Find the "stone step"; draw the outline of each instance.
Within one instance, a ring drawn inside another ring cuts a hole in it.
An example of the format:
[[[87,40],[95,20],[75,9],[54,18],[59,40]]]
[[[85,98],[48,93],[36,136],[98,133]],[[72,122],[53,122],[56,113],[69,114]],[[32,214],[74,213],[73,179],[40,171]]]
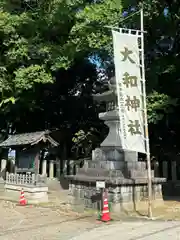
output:
[[[124,177],[122,173],[122,171],[118,170],[108,170],[100,168],[99,169],[97,168],[90,168],[86,169],[82,168],[78,170],[78,174],[77,175],[93,176],[96,177],[100,176],[105,177]]]
[[[136,161],[138,162],[125,162],[125,166],[127,170],[134,170],[142,172],[142,171],[146,171],[146,163],[144,162],[140,162]]]
[[[86,162],[88,168],[92,168],[105,169],[109,169],[107,170],[111,169],[114,170],[112,169],[117,169],[122,170],[124,168],[125,164],[124,162],[116,161],[90,161],[92,160]]]
[[[128,172],[129,176],[127,177],[135,179],[140,178],[147,178],[148,175],[147,170],[143,171],[131,170]],[[154,170],[152,170],[151,173],[152,177],[154,177]]]

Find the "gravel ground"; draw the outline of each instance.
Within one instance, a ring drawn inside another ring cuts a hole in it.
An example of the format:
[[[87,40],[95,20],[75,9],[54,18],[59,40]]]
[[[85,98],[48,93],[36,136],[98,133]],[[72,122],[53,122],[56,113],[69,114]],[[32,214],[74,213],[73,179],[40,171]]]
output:
[[[73,212],[68,204],[64,204],[65,200],[60,203],[58,196],[54,202],[58,202],[55,204],[53,203],[47,206],[18,206],[17,204],[8,201],[0,200],[0,212],[1,216],[0,221],[0,240],[57,240],[97,240],[101,239],[105,240],[108,239],[138,240],[161,239],[165,240],[171,238],[180,240],[180,202],[169,202],[160,208],[154,209],[154,215],[157,221],[147,221],[142,215],[138,217],[132,214],[130,218],[121,214],[113,220],[119,220],[117,221],[113,221],[108,224],[101,223],[97,223],[95,217],[85,216],[81,213],[77,213]],[[178,221],[164,221],[168,219],[174,219]],[[118,219],[120,215],[121,219]]]
[[[76,213],[70,212],[63,212],[57,208],[51,208],[28,206],[22,207],[10,202],[0,201],[0,212],[1,216],[0,221],[0,240],[11,240],[15,239],[22,240],[26,239],[27,240],[56,240],[54,239],[68,240],[74,236],[78,235],[84,231],[95,228],[97,224],[94,220],[88,217],[82,217]]]

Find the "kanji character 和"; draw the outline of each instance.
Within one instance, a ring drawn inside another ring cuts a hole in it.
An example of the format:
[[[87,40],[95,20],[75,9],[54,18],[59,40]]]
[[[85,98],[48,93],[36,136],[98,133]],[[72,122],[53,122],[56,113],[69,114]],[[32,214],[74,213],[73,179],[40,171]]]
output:
[[[124,73],[123,84],[126,85],[127,88],[132,87],[137,87],[137,77],[135,76],[128,75],[130,74],[126,72]]]

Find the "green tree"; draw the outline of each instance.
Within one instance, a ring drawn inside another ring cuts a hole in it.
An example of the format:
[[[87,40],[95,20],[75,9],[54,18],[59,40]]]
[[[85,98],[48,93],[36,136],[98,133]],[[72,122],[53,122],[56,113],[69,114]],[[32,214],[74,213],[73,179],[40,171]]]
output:
[[[4,128],[5,122],[9,122],[16,131],[23,131],[27,128],[30,130],[38,128],[53,127],[59,127],[63,121],[76,125],[77,123],[87,125],[83,119],[90,119],[85,121],[92,121],[93,117],[93,104],[90,96],[96,84],[97,74],[95,65],[89,62],[89,57],[98,56],[99,61],[103,59],[108,60],[108,54],[112,49],[110,29],[103,26],[108,25],[112,25],[121,19],[121,4],[116,1],[112,1],[108,0],[104,2],[98,1],[74,1],[52,0],[47,3],[43,1],[22,1],[18,0],[13,2],[9,0],[0,2],[0,37],[1,41],[0,66],[1,72],[0,76],[1,86],[0,94],[2,99],[13,97],[17,100],[14,105],[9,105],[3,112],[1,108],[1,127]],[[82,108],[83,110],[83,118],[80,122],[79,120],[82,116]],[[77,105],[72,109],[72,103]],[[90,112],[87,114],[87,105]]]
[[[91,98],[91,94],[96,92],[97,86],[100,92],[105,81],[101,81],[96,67],[97,61],[105,73],[105,79],[114,74],[113,59],[112,39],[110,26],[140,28],[140,19],[137,14],[125,21],[122,15],[124,9],[132,15],[132,3],[137,11],[143,1],[132,1],[102,0],[96,1],[74,0],[26,1],[17,0],[15,1],[5,0],[0,2],[0,41],[1,45],[0,58],[0,100],[1,104],[0,119],[0,128],[6,132],[10,129],[17,132],[28,131],[33,131],[46,128],[70,127],[72,134],[81,130],[86,134],[79,140],[86,146],[84,136],[92,136],[89,132],[92,126],[100,131],[105,127],[97,119],[98,108]],[[145,55],[148,103],[151,143],[154,145],[159,144],[159,139],[163,139],[163,146],[167,145],[166,141],[173,132],[178,132],[179,126],[179,120],[176,114],[180,111],[179,100],[179,87],[180,79],[179,68],[180,60],[179,56],[180,44],[179,37],[180,11],[177,2],[173,1],[144,0],[144,6],[145,38]],[[168,6],[168,13],[164,15],[164,8]],[[175,135],[173,135],[174,142],[178,143]],[[12,105],[8,99],[14,99]]]

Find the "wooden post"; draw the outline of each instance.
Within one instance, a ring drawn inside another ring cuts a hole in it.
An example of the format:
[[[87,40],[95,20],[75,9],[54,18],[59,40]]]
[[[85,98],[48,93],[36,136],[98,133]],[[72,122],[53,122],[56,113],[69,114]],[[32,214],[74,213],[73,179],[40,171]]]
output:
[[[152,182],[151,163],[150,154],[149,139],[148,126],[147,115],[146,96],[145,76],[145,72],[144,57],[144,27],[143,5],[140,12],[141,34],[141,52],[142,70],[143,89],[143,93],[144,113],[145,131],[145,137],[146,137],[145,141],[146,145],[147,163],[148,181],[148,214],[149,218],[152,218]]]
[[[51,160],[49,162],[49,178],[52,178],[50,179],[54,178],[54,162],[55,161]]]
[[[34,168],[35,174],[35,183],[36,185],[38,180],[39,166],[39,157],[40,155],[39,150],[37,154],[36,153],[35,162],[35,167],[34,165],[35,170]]]
[[[47,160],[45,159],[43,160],[42,161],[42,175],[47,175]]]
[[[172,174],[172,180],[175,181],[177,180],[177,174],[176,161],[172,161],[171,166],[172,170],[171,168]]]

